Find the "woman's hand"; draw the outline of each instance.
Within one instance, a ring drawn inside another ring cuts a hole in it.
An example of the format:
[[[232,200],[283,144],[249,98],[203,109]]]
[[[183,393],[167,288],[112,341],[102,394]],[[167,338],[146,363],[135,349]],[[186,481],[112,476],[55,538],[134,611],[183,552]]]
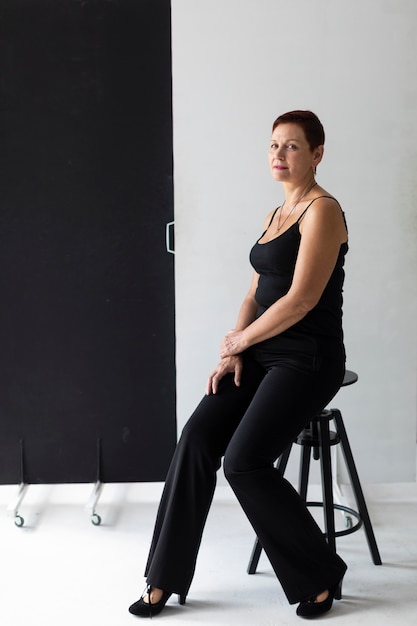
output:
[[[206,388],[206,394],[210,395],[211,393],[216,394],[218,389],[218,385],[221,379],[228,373],[234,373],[234,382],[236,386],[240,386],[243,364],[242,357],[238,356],[229,356],[222,359],[220,362],[209,376]]]
[[[239,331],[231,330],[224,338],[221,344],[220,351],[220,355],[222,359],[229,356],[237,355],[243,352],[248,346],[245,344],[243,331]]]

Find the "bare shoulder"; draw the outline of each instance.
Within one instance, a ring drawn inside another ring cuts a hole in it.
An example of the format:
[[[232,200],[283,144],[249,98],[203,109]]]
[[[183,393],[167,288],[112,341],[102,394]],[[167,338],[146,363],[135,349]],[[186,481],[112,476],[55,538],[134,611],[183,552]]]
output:
[[[308,212],[313,211],[311,212],[334,211],[340,213],[342,210],[340,203],[335,196],[329,193],[325,189],[320,189],[320,191],[312,200]]]
[[[347,241],[347,233],[345,221],[341,205],[337,199],[323,190],[324,193],[320,193],[320,195],[313,199],[300,222],[300,230],[301,234],[306,230],[319,228],[327,232],[338,233],[338,237],[342,241]]]
[[[332,195],[327,192],[323,189],[321,189],[319,194],[311,200],[303,217],[303,221],[308,219],[306,218],[317,219],[323,218],[327,220],[332,217],[343,221],[343,213],[342,208],[338,200]]]

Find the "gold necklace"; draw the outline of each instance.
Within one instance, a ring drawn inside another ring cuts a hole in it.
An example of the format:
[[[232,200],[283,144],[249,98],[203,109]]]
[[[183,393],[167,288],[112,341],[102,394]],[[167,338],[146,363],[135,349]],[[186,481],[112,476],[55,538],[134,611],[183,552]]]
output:
[[[314,182],[302,195],[296,202],[286,217],[282,224],[281,223],[282,210],[285,204],[285,199],[279,210],[278,223],[276,230],[277,233],[281,229],[282,229],[286,222],[292,214],[298,205],[304,198],[317,184],[317,182]]]

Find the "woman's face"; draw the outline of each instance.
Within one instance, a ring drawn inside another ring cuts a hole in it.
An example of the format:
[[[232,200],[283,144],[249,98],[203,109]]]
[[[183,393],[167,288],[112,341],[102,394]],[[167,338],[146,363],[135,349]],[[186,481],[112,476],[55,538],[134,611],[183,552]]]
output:
[[[270,142],[269,155],[269,161],[272,177],[276,180],[282,182],[290,182],[294,183],[306,181],[310,174],[314,174],[314,169],[321,160],[323,152],[323,145],[313,150],[312,151],[305,136],[304,131],[297,123],[282,123],[277,126],[273,132]]]

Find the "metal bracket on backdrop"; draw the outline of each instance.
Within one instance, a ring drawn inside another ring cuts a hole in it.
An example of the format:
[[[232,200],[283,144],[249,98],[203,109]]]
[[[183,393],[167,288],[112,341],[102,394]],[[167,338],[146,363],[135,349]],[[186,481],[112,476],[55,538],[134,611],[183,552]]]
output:
[[[166,248],[169,253],[174,254],[175,254],[174,241],[174,225],[175,223],[176,222],[172,221],[166,224]]]

